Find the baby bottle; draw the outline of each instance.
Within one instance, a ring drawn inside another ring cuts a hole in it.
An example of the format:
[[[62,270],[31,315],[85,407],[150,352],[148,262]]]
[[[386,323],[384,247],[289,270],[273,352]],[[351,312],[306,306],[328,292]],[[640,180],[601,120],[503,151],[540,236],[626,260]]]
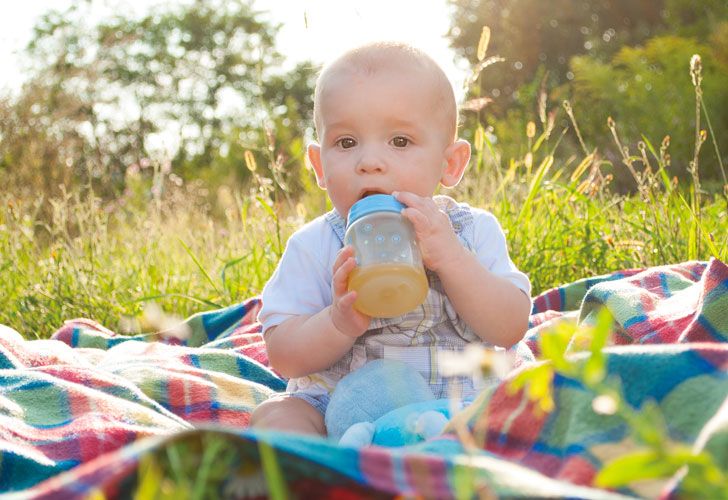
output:
[[[354,307],[366,315],[386,318],[398,316],[408,312],[424,302],[428,291],[428,284],[419,250],[417,246],[413,226],[399,213],[406,207],[390,195],[376,194],[365,197],[354,204],[349,212],[345,237],[345,244],[353,246],[357,265],[350,275],[347,289],[357,291],[357,298]]]

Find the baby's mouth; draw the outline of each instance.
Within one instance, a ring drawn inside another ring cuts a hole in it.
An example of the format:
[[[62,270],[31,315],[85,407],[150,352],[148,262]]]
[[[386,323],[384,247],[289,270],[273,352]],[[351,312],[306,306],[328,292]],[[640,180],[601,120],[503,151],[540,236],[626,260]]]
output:
[[[360,199],[363,199],[369,196],[377,194],[388,194],[384,192],[377,190],[365,190],[360,197]]]

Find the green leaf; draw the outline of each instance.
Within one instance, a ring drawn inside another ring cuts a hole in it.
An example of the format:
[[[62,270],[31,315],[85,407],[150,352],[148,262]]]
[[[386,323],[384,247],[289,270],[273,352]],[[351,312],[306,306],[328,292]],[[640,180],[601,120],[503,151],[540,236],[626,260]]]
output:
[[[592,353],[585,363],[582,370],[582,375],[585,385],[592,387],[602,381],[606,373],[606,369],[605,356],[600,352]]]
[[[600,352],[606,345],[614,323],[614,317],[611,312],[607,307],[602,307],[597,314],[596,324],[593,329],[592,338],[590,349],[592,353]]]
[[[258,444],[261,460],[269,493],[271,499],[276,500],[284,500],[290,497],[284,477],[276,456],[275,450],[267,443],[259,441]]]
[[[152,454],[146,454],[141,458],[138,471],[139,477],[139,482],[135,494],[135,500],[143,500],[157,498],[159,493],[159,488],[163,479],[161,469]]]
[[[680,464],[669,463],[653,450],[647,450],[643,449],[617,458],[607,464],[597,475],[595,479],[595,485],[604,488],[617,488],[627,486],[636,481],[666,477],[672,476],[681,466]]]
[[[467,464],[460,463],[456,463],[453,472],[453,483],[455,491],[455,499],[469,499],[474,497],[476,492],[475,489],[475,475],[472,467]]]
[[[554,374],[553,364],[545,362],[523,370],[515,377],[511,380],[506,389],[510,394],[514,394],[523,388],[526,396],[529,400],[536,402],[541,410],[545,412],[549,412],[553,409],[554,403],[551,392],[551,387]]]
[[[571,374],[573,370],[570,363],[564,357],[575,328],[563,324],[559,324],[556,328],[543,332],[540,336],[538,340],[542,358],[552,361],[555,368],[559,371],[566,374]]]
[[[508,391],[512,394],[514,394],[535,380],[541,378],[546,378],[551,381],[553,368],[550,363],[543,362],[541,363],[529,366],[522,370],[508,383]]]
[[[611,332],[614,321],[611,313],[608,308],[604,307],[598,311],[595,325],[591,330],[590,356],[586,361],[583,367],[582,375],[585,383],[589,386],[594,386],[603,381],[606,374],[606,358],[603,353],[603,349],[606,345]]]
[[[668,434],[667,425],[659,405],[653,401],[646,401],[635,415],[632,425],[637,438],[646,445],[661,449],[665,449]]]

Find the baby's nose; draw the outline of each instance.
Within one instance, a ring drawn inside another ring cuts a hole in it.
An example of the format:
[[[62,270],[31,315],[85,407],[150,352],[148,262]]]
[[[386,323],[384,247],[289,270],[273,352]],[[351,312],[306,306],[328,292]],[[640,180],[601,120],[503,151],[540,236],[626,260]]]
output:
[[[384,159],[373,151],[364,151],[357,164],[357,172],[362,173],[384,173],[387,169],[386,163]]]

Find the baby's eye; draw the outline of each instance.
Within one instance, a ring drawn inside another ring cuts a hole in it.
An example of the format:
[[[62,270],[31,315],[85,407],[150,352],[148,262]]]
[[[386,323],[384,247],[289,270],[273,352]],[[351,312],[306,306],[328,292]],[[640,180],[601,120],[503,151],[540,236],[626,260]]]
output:
[[[397,148],[403,148],[407,146],[412,141],[406,137],[401,136],[397,136],[392,139],[391,142],[392,145]]]
[[[343,149],[348,149],[353,147],[356,146],[356,140],[352,138],[348,137],[346,137],[339,139],[336,143],[337,145]]]

